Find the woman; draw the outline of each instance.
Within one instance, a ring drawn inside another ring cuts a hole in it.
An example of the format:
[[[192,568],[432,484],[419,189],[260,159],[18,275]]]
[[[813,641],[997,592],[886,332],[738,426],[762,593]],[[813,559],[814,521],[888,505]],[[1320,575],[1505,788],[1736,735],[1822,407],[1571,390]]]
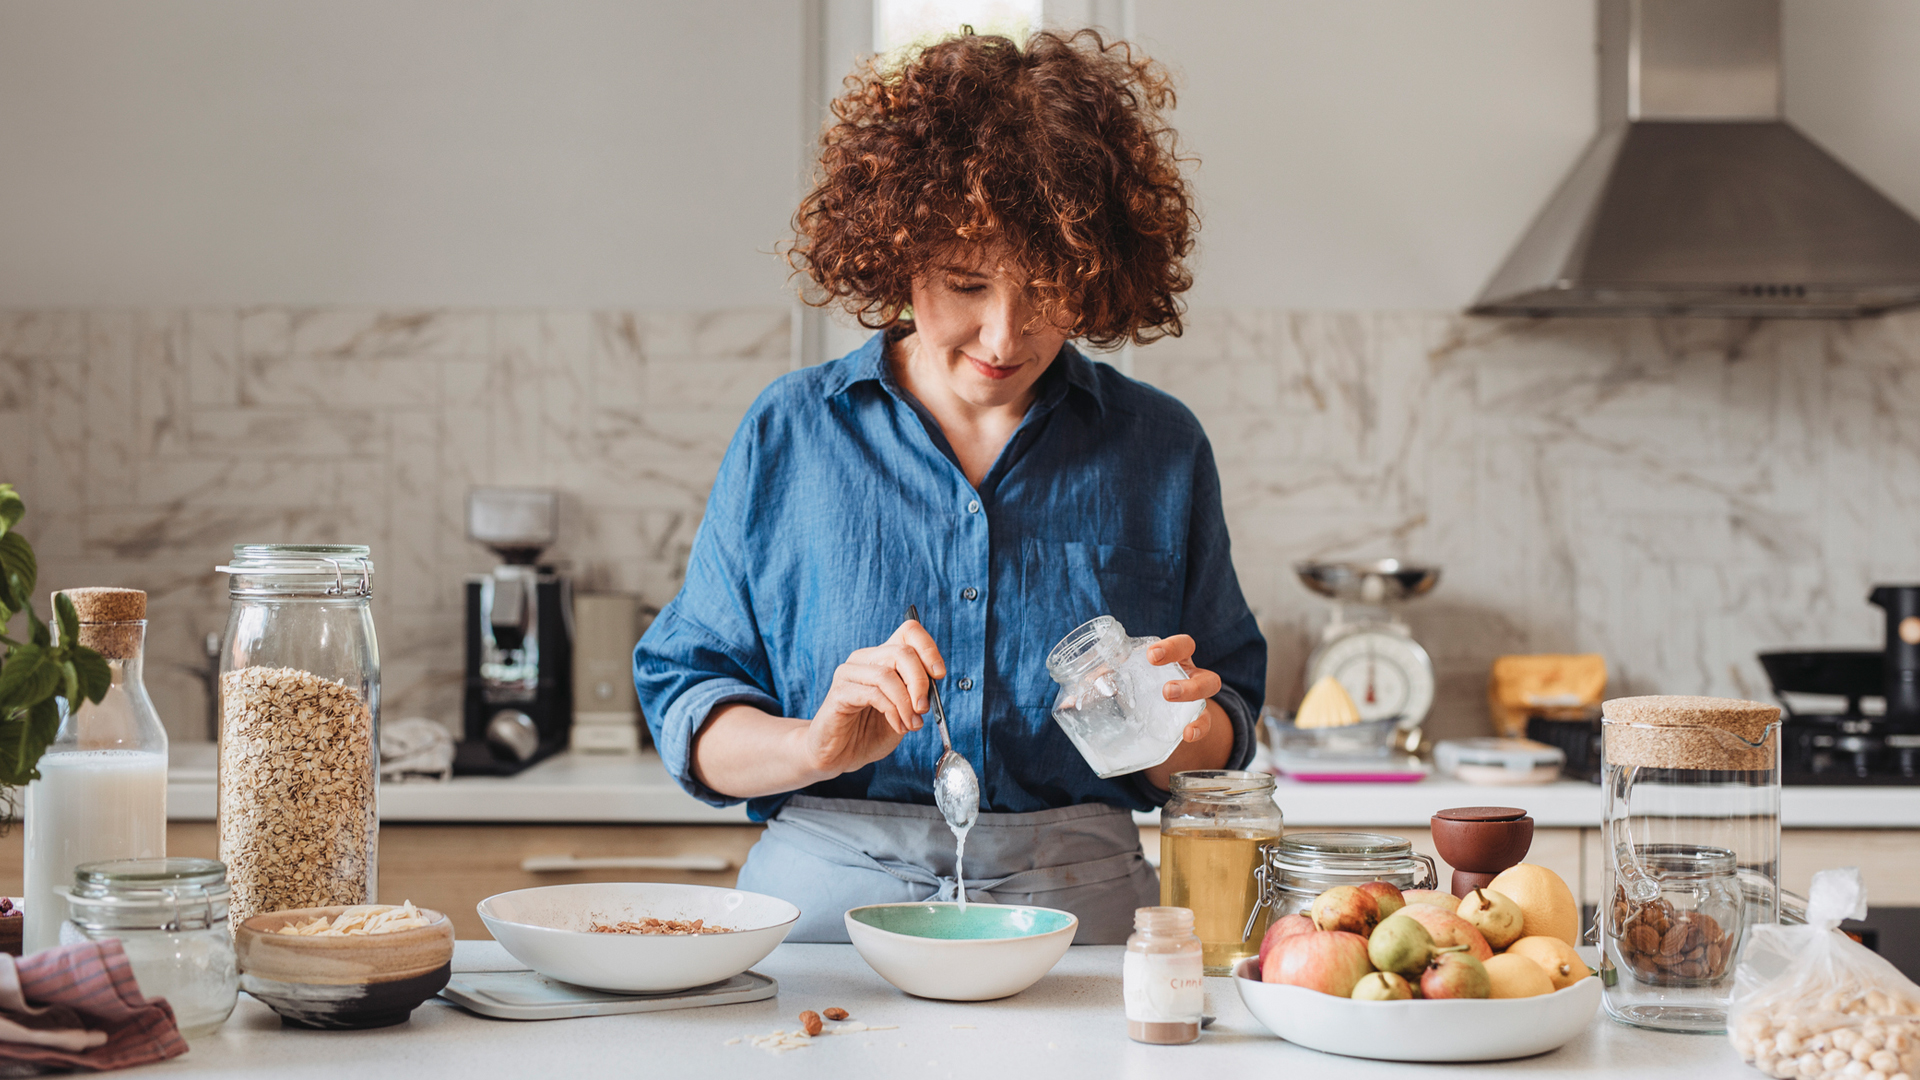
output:
[[[789,940],[846,941],[842,913],[856,904],[954,897],[956,842],[932,803],[932,775],[943,746],[927,715],[937,681],[955,745],[980,776],[982,813],[965,849],[969,898],[1065,908],[1081,917],[1080,943],[1124,941],[1135,907],[1159,902],[1129,811],[1161,804],[1174,771],[1245,766],[1264,679],[1265,645],[1233,575],[1212,452],[1196,419],[1174,399],[1082,357],[1069,338],[1106,346],[1178,333],[1194,213],[1161,113],[1174,99],[1159,68],[1085,31],[1071,38],[1039,33],[1026,45],[968,34],[925,49],[900,68],[853,76],[824,137],[820,181],[798,210],[790,262],[812,279],[814,302],[842,304],[880,332],[850,356],[778,379],[750,408],[720,468],[681,589],[635,652],[638,693],[666,767],[689,792],[718,806],[741,801],[770,825],[742,868],[740,887],[789,898],[804,912]],[[1167,762],[1129,777],[1098,779],[1053,720],[1046,653],[1069,630],[1100,613],[1116,616],[1133,636],[1160,635],[1152,660],[1186,667],[1165,697],[1207,704]]]

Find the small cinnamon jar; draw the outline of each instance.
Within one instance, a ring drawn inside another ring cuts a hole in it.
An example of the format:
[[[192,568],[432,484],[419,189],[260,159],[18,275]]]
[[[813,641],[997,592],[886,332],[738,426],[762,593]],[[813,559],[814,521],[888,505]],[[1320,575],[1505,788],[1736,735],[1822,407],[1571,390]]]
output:
[[[1135,910],[1135,932],[1128,940],[1123,965],[1123,991],[1129,1038],[1142,1043],[1165,1045],[1192,1043],[1199,1038],[1204,1007],[1204,990],[1201,941],[1194,931],[1194,914],[1190,909],[1177,907],[1145,907]]]

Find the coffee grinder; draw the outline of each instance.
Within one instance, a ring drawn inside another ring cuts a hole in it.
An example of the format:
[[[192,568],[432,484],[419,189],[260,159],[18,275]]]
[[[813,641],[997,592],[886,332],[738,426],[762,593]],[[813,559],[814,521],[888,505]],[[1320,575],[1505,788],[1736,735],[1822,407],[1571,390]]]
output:
[[[475,488],[467,499],[468,538],[489,547],[503,562],[489,573],[469,578],[466,585],[465,668],[462,740],[456,750],[454,772],[464,775],[504,775],[516,773],[566,747],[572,715],[572,600],[569,580],[537,560],[557,536],[557,493],[541,489]]]

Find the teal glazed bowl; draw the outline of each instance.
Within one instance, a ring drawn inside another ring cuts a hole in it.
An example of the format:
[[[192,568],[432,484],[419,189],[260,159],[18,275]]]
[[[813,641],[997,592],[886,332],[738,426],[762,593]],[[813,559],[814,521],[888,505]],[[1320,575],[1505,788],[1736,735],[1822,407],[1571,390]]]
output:
[[[938,1000],[973,1001],[1003,998],[1025,990],[1052,969],[1072,943],[1079,921],[1070,912],[1038,907],[968,903],[964,912],[951,901],[870,905],[851,909],[844,915],[850,940],[863,959],[885,980],[910,995]]]

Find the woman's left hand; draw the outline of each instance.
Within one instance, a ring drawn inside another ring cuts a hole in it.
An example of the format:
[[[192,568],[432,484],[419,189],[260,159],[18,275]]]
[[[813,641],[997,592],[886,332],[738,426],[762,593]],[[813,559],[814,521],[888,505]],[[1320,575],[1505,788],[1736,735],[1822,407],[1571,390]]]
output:
[[[1197,645],[1190,635],[1180,634],[1151,644],[1148,650],[1148,660],[1154,664],[1178,663],[1187,674],[1187,678],[1168,682],[1163,689],[1163,696],[1170,702],[1208,701],[1222,689],[1221,678],[1211,670],[1198,668],[1190,662]],[[1207,709],[1183,731],[1183,740],[1190,743],[1204,740],[1213,728],[1212,709]]]

